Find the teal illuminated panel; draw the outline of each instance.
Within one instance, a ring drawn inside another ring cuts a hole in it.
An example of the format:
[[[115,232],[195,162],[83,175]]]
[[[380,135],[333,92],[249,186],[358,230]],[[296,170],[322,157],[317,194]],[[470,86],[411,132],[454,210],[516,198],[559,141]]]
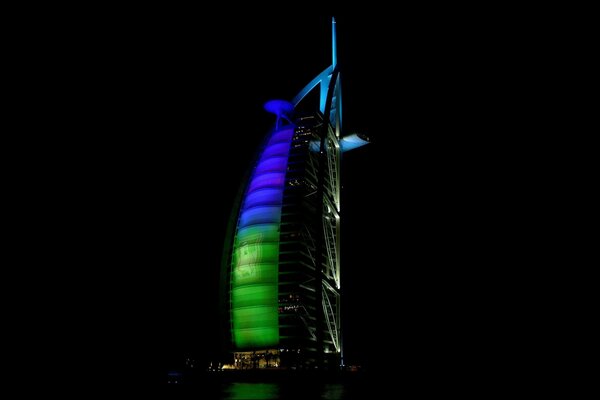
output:
[[[273,346],[279,344],[278,297],[279,228],[281,220],[281,209],[289,151],[294,130],[289,127],[272,133],[256,164],[249,182],[247,191],[241,206],[233,249],[232,259],[231,288],[232,335],[236,349],[247,349]]]
[[[279,242],[279,229],[278,225],[272,224],[266,224],[264,225],[258,225],[240,228],[237,233],[237,238],[239,243],[247,242],[249,243],[272,242]]]

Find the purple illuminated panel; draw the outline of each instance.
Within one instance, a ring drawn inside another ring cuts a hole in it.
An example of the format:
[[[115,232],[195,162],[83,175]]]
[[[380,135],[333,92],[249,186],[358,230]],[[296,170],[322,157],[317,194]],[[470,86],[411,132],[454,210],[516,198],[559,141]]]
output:
[[[251,208],[260,205],[277,205],[281,204],[282,200],[283,192],[278,189],[265,188],[267,189],[256,190],[251,193],[247,196],[244,204],[246,208]]]
[[[284,172],[286,169],[287,161],[287,157],[272,157],[260,162],[257,167],[255,172],[257,175],[270,172]]]
[[[263,188],[276,188],[283,187],[285,180],[285,172],[279,173],[270,173],[255,177],[251,182],[249,187],[248,192]]]
[[[281,206],[280,205],[276,206],[260,206],[251,208],[244,211],[243,212],[240,218],[239,227],[245,227],[250,225],[271,223],[278,224],[280,220],[281,214]]]
[[[263,153],[261,158],[264,159],[270,157],[278,156],[282,156],[286,158],[287,160],[287,156],[289,151],[289,145],[286,141],[286,143],[276,144],[271,145],[265,149]]]
[[[267,148],[268,148],[275,144],[286,144],[289,150],[290,143],[294,133],[293,129],[286,129],[281,131],[274,133],[268,143]]]
[[[278,287],[279,237],[279,227],[281,220],[281,209],[289,151],[294,131],[291,126],[272,133],[253,171],[241,209],[233,249],[232,261],[231,290],[232,332],[235,346],[239,349],[257,348],[277,345],[279,341]]]

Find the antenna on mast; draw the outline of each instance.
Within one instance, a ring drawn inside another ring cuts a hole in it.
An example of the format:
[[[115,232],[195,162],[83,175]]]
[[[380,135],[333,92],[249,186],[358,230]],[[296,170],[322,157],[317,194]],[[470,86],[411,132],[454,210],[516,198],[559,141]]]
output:
[[[336,24],[335,17],[332,17],[332,66],[334,69],[337,63],[337,49],[336,28]]]

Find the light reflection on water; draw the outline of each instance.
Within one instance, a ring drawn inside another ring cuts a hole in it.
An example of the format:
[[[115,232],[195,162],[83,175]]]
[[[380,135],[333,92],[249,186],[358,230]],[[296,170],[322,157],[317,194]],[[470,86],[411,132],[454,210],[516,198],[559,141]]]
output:
[[[279,398],[279,385],[272,383],[232,383],[227,387],[225,388],[223,400],[261,399],[267,400]]]
[[[308,384],[301,387],[299,386],[288,387],[275,383],[232,383],[224,388],[223,400],[250,400],[255,399],[268,400],[272,399],[303,398],[308,400],[313,399],[340,400],[345,399],[344,395],[346,392],[343,384],[327,384],[315,386]]]

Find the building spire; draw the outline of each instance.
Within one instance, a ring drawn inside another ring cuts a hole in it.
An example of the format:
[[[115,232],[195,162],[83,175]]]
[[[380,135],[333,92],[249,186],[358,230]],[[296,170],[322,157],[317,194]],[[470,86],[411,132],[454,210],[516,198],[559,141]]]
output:
[[[336,29],[336,24],[335,17],[332,17],[332,66],[334,69],[337,63],[337,50]]]

